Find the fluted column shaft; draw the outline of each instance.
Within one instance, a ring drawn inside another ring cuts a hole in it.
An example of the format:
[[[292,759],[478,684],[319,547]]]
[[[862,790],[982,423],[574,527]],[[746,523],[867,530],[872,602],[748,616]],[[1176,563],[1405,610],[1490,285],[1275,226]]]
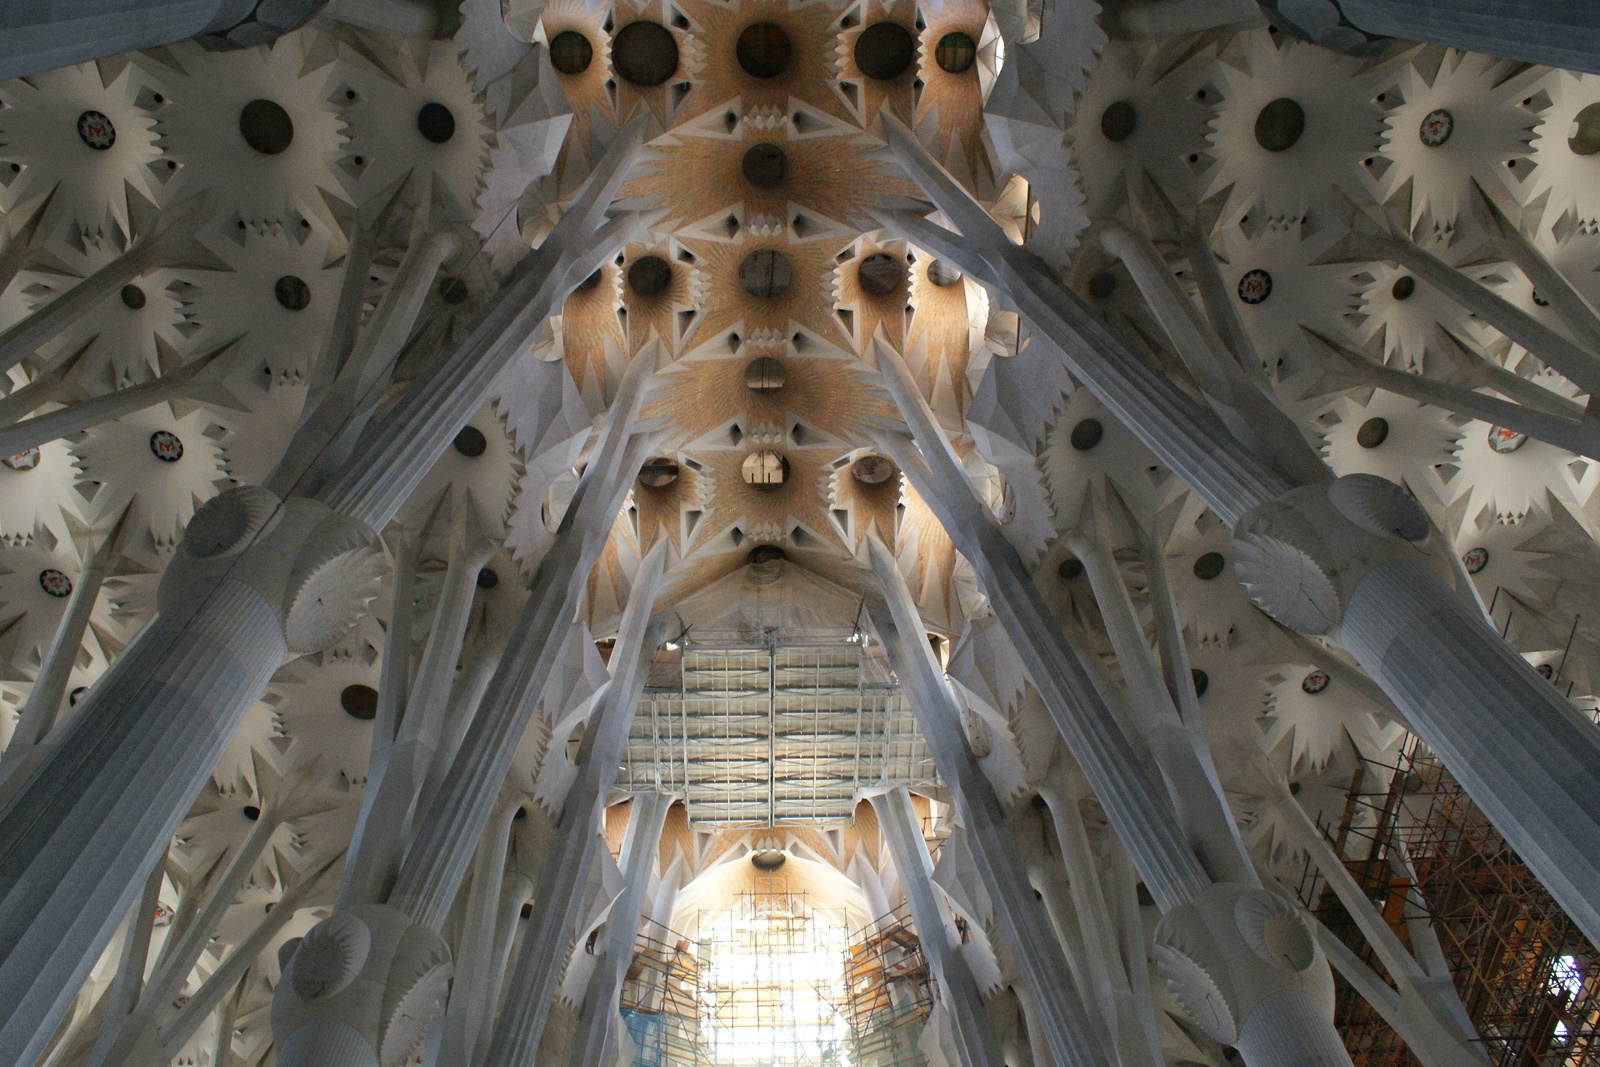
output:
[[[1600,74],[1600,9],[1586,0],[1337,0],[1349,22],[1371,34],[1444,45],[1485,54]]]
[[[633,961],[641,915],[659,848],[661,832],[674,798],[666,794],[652,792],[635,794],[621,852],[623,889],[612,904],[604,925],[604,947],[587,984],[577,1029],[569,1050],[568,1067],[609,1067],[615,1056],[615,1034],[619,1024],[619,1000],[623,981]]]
[[[590,716],[577,756],[578,774],[567,794],[526,931],[512,968],[505,1007],[497,1021],[485,1060],[486,1067],[526,1067],[534,1062],[578,909],[584,904],[579,891],[586,880],[598,838],[598,823],[604,800],[616,778],[635,712],[665,620],[652,618],[653,603],[660,585],[666,545],[663,539],[641,564],[620,625],[613,656],[615,671],[600,704]]]
[[[1114,1061],[1113,1051],[1097,1045],[1059,942],[1053,936],[1041,937],[1038,932],[1049,929],[1048,920],[1033,894],[992,785],[974,758],[960,724],[960,712],[928,644],[912,600],[890,552],[874,537],[868,541],[875,570],[890,611],[872,610],[873,623],[910,698],[922,735],[946,785],[950,788],[991,903],[1013,953],[1050,1053],[1059,1067],[1104,1067]]]
[[[972,972],[957,948],[952,948],[943,910],[939,905],[932,889],[932,864],[906,788],[901,785],[871,798],[905,897],[922,952],[937,985],[940,998],[951,1015],[960,1067],[1000,1067],[999,1047],[983,1007]]]
[[[36,1057],[151,868],[162,855],[204,777],[212,770],[238,723],[284,658],[285,645],[279,617],[257,590],[227,578],[205,592],[162,612],[119,657],[76,716],[59,744],[0,816],[0,1063],[26,1063]]]
[[[1428,571],[1412,560],[1396,559],[1374,568],[1357,586],[1345,610],[1340,639],[1366,672],[1402,707],[1410,723],[1589,938],[1600,938],[1600,769],[1600,732]]]

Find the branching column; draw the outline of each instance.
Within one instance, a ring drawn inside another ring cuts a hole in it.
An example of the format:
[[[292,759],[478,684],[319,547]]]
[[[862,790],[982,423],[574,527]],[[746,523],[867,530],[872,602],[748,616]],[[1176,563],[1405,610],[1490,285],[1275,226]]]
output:
[[[1479,619],[1469,619],[1444,585],[1450,545],[1423,546],[1429,527],[1419,504],[1397,485],[1363,474],[1294,489],[1256,462],[1208,410],[1144,364],[1027,250],[1014,244],[901,124],[884,119],[894,157],[961,232],[959,236],[922,218],[885,213],[884,223],[996,291],[1060,351],[1070,371],[1233,530],[1236,571],[1255,605],[1291,629],[1314,635],[1340,634],[1348,649],[1457,777],[1591,939],[1600,939],[1600,790],[1600,731],[1582,720],[1532,668]],[[1548,361],[1565,360],[1576,381],[1600,376],[1600,364],[1570,342],[1531,335]],[[1462,285],[1411,250],[1394,245],[1392,255],[1447,290]],[[1512,329],[1527,330],[1529,324],[1489,300],[1483,303]],[[1137,847],[1118,827],[1137,867],[1143,863]],[[1425,566],[1428,547],[1435,552],[1437,570]],[[1027,574],[997,576],[1027,584]],[[1517,743],[1490,741],[1503,732]],[[925,451],[937,444],[918,433]]]
[[[931,860],[907,790],[901,785],[871,797],[918,935],[918,941],[942,1000],[951,1018],[961,1067],[1000,1067],[999,1047],[982,1004],[974,977],[958,948],[951,946],[950,933],[933,889]]]
[[[240,486],[215,497],[197,511],[161,581],[157,616],[113,664],[39,768],[0,812],[0,1063],[31,1062],[42,1049],[92,964],[170,839],[239,722],[286,656],[322,651],[357,622],[377,590],[384,564],[375,531],[386,525],[559,300],[612,253],[635,224],[630,218],[604,223],[604,213],[639,148],[641,125],[625,128],[564,217],[462,345],[410,388],[366,433],[318,499],[279,496],[262,487]]]

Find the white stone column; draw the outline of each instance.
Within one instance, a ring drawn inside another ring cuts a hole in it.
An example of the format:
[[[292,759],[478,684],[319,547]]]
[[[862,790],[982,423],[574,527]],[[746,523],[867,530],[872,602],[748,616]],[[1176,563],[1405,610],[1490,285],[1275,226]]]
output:
[[[1496,56],[1600,74],[1600,9],[1584,0],[1336,0],[1348,21],[1370,34],[1444,45]]]
[[[116,565],[127,530],[130,503],[84,563],[20,715],[10,741],[0,761],[0,796],[8,797],[44,755],[44,741],[55,726],[74,665],[81,650],[84,635],[105,578]],[[80,555],[87,550],[87,544],[79,544]]]
[[[230,342],[195,358],[187,364],[152,381],[114,391],[25,419],[0,429],[0,455],[10,456],[164,402],[201,393],[211,394],[205,398],[236,404],[219,386],[196,384],[196,378],[236,343]]]
[[[590,976],[568,1058],[568,1067],[610,1067],[616,1055],[615,1033],[620,1026],[619,1000],[624,978],[632,963],[641,917],[659,850],[661,832],[674,797],[658,792],[634,794],[621,854],[623,890],[613,902],[604,924],[603,948]]]
[[[1440,758],[1554,897],[1592,940],[1600,933],[1600,731],[1420,564],[1403,556],[1381,563],[1358,581],[1345,607],[1339,638],[1365,671],[1400,704],[1416,732]]]
[[[181,267],[191,269],[228,271],[232,269],[194,237],[202,216],[203,195],[166,209],[147,235],[138,235],[129,249],[61,295],[0,334],[0,373],[9,370],[125,285],[151,269]],[[16,41],[15,34],[4,31],[4,19],[15,10],[9,3],[0,16],[0,41]],[[0,69],[3,69],[4,44],[0,44]],[[17,0],[25,5],[31,0]]]
[[[954,1067],[1002,1067],[999,1049],[969,966],[957,947],[952,945],[951,932],[932,888],[932,863],[908,793],[902,785],[870,798],[898,875],[923,956],[936,983],[938,993],[952,1020],[959,1063]]]
[[[600,813],[620,765],[634,715],[666,619],[651,616],[659,589],[667,544],[663,540],[642,560],[618,632],[612,659],[614,672],[610,685],[588,721],[577,756],[578,774],[567,793],[524,937],[513,964],[505,1005],[496,1023],[485,1059],[486,1067],[521,1067],[534,1061],[582,899],[580,894],[598,838]]]
[[[960,723],[960,711],[925,638],[920,618],[891,553],[875,536],[868,540],[874,569],[890,610],[872,610],[873,624],[908,695],[922,734],[942,778],[951,791],[988,896],[1015,960],[1051,1057],[1059,1067],[1103,1067],[1115,1061],[1115,1051],[1097,1044],[1058,939],[1038,935],[1050,922],[1034,895],[1013,843],[993,786],[973,756]]]
[[[238,48],[271,43],[279,36],[301,26],[319,12],[328,0],[302,0],[273,4],[250,0],[242,4],[228,0],[91,0],[65,5],[47,0],[9,0],[0,13],[0,79],[31,75],[59,67],[173,43],[199,35],[211,48]]]

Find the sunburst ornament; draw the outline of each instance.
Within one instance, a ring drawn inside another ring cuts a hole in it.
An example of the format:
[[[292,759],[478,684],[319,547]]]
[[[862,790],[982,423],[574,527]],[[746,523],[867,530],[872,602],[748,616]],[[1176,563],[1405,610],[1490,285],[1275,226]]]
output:
[[[1566,217],[1565,228],[1592,234],[1600,233],[1600,75],[1551,70],[1543,82],[1542,91],[1531,94],[1524,103],[1535,107],[1547,97],[1550,104],[1539,112],[1540,121],[1531,144],[1534,171],[1525,195],[1530,202],[1548,192],[1547,221],[1553,225]]]
[[[383,72],[367,64],[340,63],[333,78],[332,98],[347,128],[348,139],[339,160],[352,195],[360,203],[408,173],[412,189],[427,188],[443,200],[454,220],[469,221],[489,154],[491,129],[451,41],[434,41],[425,46],[397,48]]]
[[[0,211],[7,211],[35,196],[54,192],[40,225],[44,233],[66,237],[73,245],[102,244],[114,253],[129,239],[128,195],[154,201],[160,196],[163,151],[156,142],[155,119],[166,105],[163,95],[148,84],[146,70],[138,63],[86,63],[0,84]],[[73,234],[58,233],[69,226]]]
[[[1397,265],[1374,262],[1352,276],[1353,294],[1359,302],[1359,312],[1347,317],[1361,345],[1380,345],[1384,362],[1398,369],[1432,374],[1448,370],[1452,361],[1445,332],[1480,344],[1487,339],[1487,329],[1456,302]]]
[[[1515,164],[1529,156],[1529,141],[1538,117],[1520,104],[1544,74],[1535,67],[1516,74],[1514,65],[1485,56],[1446,49],[1425,51],[1402,69],[1394,86],[1384,91],[1382,105],[1387,111],[1382,157],[1388,164],[1383,175],[1385,197],[1411,183],[1411,224],[1416,225],[1426,213],[1438,225],[1452,229],[1461,210],[1472,202],[1474,182],[1515,195],[1521,193]]]
[[[80,463],[79,487],[93,490],[96,509],[119,509],[137,498],[130,521],[147,529],[156,546],[175,545],[196,507],[230,483],[224,451],[214,437],[217,431],[209,413],[203,410],[176,419],[167,405],[159,405],[93,428],[72,448]]]
[[[1300,41],[1279,41],[1262,29],[1241,34],[1223,50],[1217,69],[1222,97],[1212,118],[1211,153],[1217,161],[1204,177],[1204,198],[1232,187],[1227,209],[1235,218],[1248,212],[1266,221],[1310,218],[1315,228],[1334,227],[1345,218],[1340,193],[1361,200],[1371,200],[1376,186],[1362,162],[1377,151],[1382,112],[1374,101],[1383,73],[1366,70],[1359,61]]]
[[[154,80],[169,102],[160,113],[158,128],[167,158],[177,166],[165,195],[177,201],[205,191],[207,219],[229,234],[281,234],[298,241],[308,237],[313,217],[332,230],[339,229],[323,194],[343,198],[348,175],[336,167],[346,139],[341,120],[329,98],[333,50],[317,51],[318,31],[302,30],[278,39],[272,46],[225,54],[208,52],[189,41],[170,48],[182,73],[163,67]]]

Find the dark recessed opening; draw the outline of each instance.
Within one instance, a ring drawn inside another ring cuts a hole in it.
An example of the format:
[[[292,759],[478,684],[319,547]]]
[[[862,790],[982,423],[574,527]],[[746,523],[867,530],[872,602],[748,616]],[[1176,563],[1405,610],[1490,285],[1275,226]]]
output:
[[[651,488],[664,488],[671,485],[678,479],[680,471],[679,465],[669,457],[656,457],[647,461],[641,466],[638,476],[639,483]]]
[[[747,555],[747,562],[751,564],[759,564],[777,561],[786,560],[786,553],[780,546],[768,544],[754,546]]]
[[[439,296],[446,304],[456,305],[465,301],[469,294],[469,289],[459,277],[448,276],[441,279],[438,288]]]
[[[497,572],[489,568],[481,568],[476,577],[476,584],[478,588],[486,590],[495,588],[499,582],[499,578]]]
[[[279,154],[288,148],[292,142],[294,133],[292,120],[283,107],[272,100],[256,99],[245,105],[239,116],[239,131],[249,146],[264,154]]]
[[[1102,133],[1110,142],[1122,142],[1132,135],[1137,126],[1137,114],[1133,106],[1126,101],[1117,101],[1108,106],[1103,113],[1100,124]]]
[[[593,290],[599,286],[602,280],[602,272],[597,270],[588,276],[576,287],[576,291],[583,292],[588,292]]]
[[[780,850],[772,849],[764,849],[751,852],[751,861],[753,866],[762,871],[776,871],[786,863],[786,854]]]
[[[1117,283],[1115,276],[1106,271],[1100,271],[1091,276],[1088,283],[1088,293],[1095,299],[1105,299],[1110,297],[1115,291]]]
[[[1226,562],[1224,556],[1220,552],[1210,551],[1197,557],[1192,567],[1192,572],[1196,578],[1207,581],[1215,579],[1222,574]]]
[[[359,683],[345,687],[340,696],[340,702],[343,710],[353,717],[360,720],[371,720],[375,718],[378,702],[378,693],[373,687]]]
[[[129,284],[123,286],[120,292],[120,298],[125,307],[135,310],[141,309],[146,306],[147,299],[143,291],[137,285]]]
[[[1057,567],[1058,578],[1069,581],[1078,577],[1083,573],[1084,568],[1082,562],[1076,558],[1069,557],[1065,559]]]
[[[786,156],[782,149],[776,145],[768,143],[759,143],[751,147],[745,152],[741,164],[741,172],[746,181],[760,189],[774,188],[783,183],[786,173]]]
[[[953,286],[960,282],[962,278],[961,273],[942,261],[935,259],[930,262],[927,271],[928,280],[936,286],[944,288]]]
[[[858,282],[862,290],[870,294],[880,296],[892,294],[899,289],[905,279],[905,270],[903,262],[896,257],[883,253],[875,253],[866,257],[860,262],[857,272]]]
[[[274,294],[279,304],[286,309],[293,311],[302,310],[308,306],[311,300],[311,293],[308,285],[301,278],[291,275],[286,275],[279,278],[274,284]]]
[[[1383,444],[1387,437],[1390,428],[1385,418],[1375,417],[1364,421],[1357,431],[1356,439],[1359,446],[1366,449],[1374,449]]]
[[[1391,288],[1391,294],[1394,299],[1402,301],[1411,297],[1415,293],[1416,283],[1414,277],[1407,275],[1396,279]]]
[[[977,44],[970,35],[961,31],[953,31],[942,36],[935,49],[935,60],[940,69],[950,74],[962,74],[973,66],[976,58]]]
[[[1579,111],[1575,118],[1577,129],[1575,134],[1568,139],[1569,149],[1575,154],[1586,156],[1600,154],[1600,101],[1588,105]]]
[[[641,296],[653,296],[664,292],[672,281],[672,270],[669,262],[660,256],[648,255],[635,260],[629,267],[627,273],[627,280],[630,290]]]
[[[1086,418],[1076,424],[1070,434],[1070,442],[1074,449],[1081,451],[1086,451],[1095,447],[1103,438],[1103,425],[1099,420],[1092,418]]]
[[[740,265],[739,276],[740,283],[747,293],[757,297],[768,298],[780,295],[788,288],[791,278],[790,264],[786,257],[774,249],[758,249],[745,257]]]
[[[856,459],[851,466],[851,474],[856,481],[865,485],[879,485],[888,481],[898,473],[896,466],[888,457],[875,454],[867,454]]]
[[[1260,146],[1269,152],[1282,152],[1293,146],[1304,132],[1305,116],[1302,106],[1292,99],[1283,97],[1274,100],[1264,106],[1258,114],[1254,127],[1255,138]]]
[[[747,364],[745,370],[745,383],[748,388],[757,392],[774,392],[782,388],[786,382],[786,372],[782,363],[772,356],[761,356]]]
[[[1208,688],[1209,682],[1209,678],[1205,671],[1197,668],[1191,668],[1191,676],[1197,698],[1203,696]]]
[[[453,446],[458,453],[469,458],[475,458],[483,455],[487,449],[487,437],[475,427],[469,425],[462,428],[453,441]]]
[[[667,81],[677,69],[679,58],[678,45],[670,31],[659,23],[639,19],[623,27],[614,37],[612,45],[612,64],[618,75],[631,84],[643,87],[657,86]]]
[[[241,810],[244,817],[250,821],[258,821],[262,813],[260,807],[253,805],[245,805]]]
[[[552,65],[560,74],[573,75],[582,73],[590,66],[593,56],[593,47],[587,37],[577,31],[565,30],[555,35],[550,43],[549,50]]]
[[[456,124],[453,114],[445,105],[431,101],[420,108],[416,117],[416,123],[419,133],[428,141],[435,144],[442,144],[450,141],[455,132]]]
[[[868,77],[881,81],[894,80],[910,67],[915,57],[915,42],[910,32],[898,23],[883,21],[870,26],[859,35],[854,47],[854,57],[857,67]]]
[[[770,22],[757,22],[745,28],[738,37],[736,44],[736,58],[739,65],[745,72],[756,78],[765,79],[776,77],[786,69],[792,57],[792,45],[789,35],[781,26]]]

